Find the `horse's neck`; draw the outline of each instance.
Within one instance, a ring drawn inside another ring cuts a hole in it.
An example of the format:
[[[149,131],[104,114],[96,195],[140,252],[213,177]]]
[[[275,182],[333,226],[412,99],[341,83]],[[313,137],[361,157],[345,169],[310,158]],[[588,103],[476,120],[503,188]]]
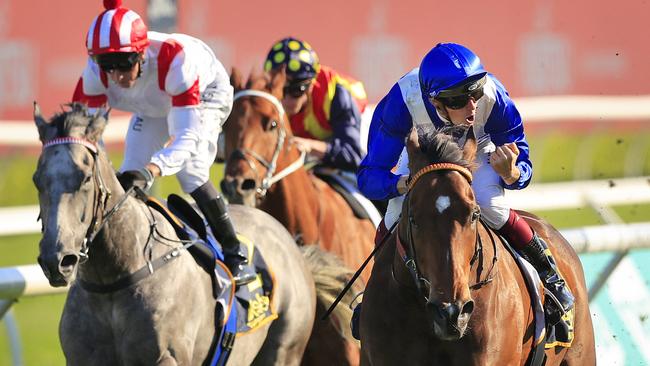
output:
[[[300,235],[302,240],[306,243],[313,243],[317,242],[319,235],[319,225],[318,221],[320,208],[319,193],[316,188],[313,176],[307,173],[305,169],[301,168],[281,180],[268,192],[266,197],[260,208],[267,212],[280,221],[289,231],[293,235]]]

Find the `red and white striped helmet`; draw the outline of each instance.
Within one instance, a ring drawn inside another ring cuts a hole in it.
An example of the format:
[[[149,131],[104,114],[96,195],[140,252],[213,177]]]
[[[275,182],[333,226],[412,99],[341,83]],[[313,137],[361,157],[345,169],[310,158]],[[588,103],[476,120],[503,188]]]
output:
[[[119,0],[103,0],[104,6],[106,10],[97,16],[92,23],[88,32],[86,40],[86,44],[89,56],[93,56],[101,54],[117,52],[141,52],[150,44],[147,35],[147,28],[141,17],[135,12],[126,8],[121,7],[123,1]]]

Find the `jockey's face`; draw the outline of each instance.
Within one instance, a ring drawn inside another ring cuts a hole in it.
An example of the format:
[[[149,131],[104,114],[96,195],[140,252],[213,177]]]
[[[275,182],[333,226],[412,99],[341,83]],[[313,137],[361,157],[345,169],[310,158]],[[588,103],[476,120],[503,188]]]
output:
[[[286,112],[290,117],[300,112],[305,106],[311,95],[313,88],[313,83],[310,83],[306,89],[301,93],[296,90],[292,91],[285,90],[282,101],[282,104]]]
[[[124,71],[116,69],[107,72],[112,81],[118,85],[123,88],[130,88],[134,86],[139,75],[140,67],[140,63],[138,62],[129,70]]]
[[[126,88],[130,88],[134,85],[136,80],[139,76],[140,72],[141,63],[143,59],[143,53],[129,52],[115,52],[113,53],[107,53],[94,56],[95,61],[102,71],[104,71],[111,79],[114,82],[121,87]]]
[[[455,125],[472,125],[475,120],[476,111],[477,107],[477,101],[471,96],[465,106],[459,109],[454,109],[446,107],[445,105],[438,100],[430,100],[442,116],[445,117]]]

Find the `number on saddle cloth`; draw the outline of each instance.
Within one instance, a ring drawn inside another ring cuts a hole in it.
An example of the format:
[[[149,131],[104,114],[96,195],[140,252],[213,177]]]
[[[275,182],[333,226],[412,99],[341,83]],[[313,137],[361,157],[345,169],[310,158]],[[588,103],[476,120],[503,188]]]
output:
[[[218,299],[231,293],[230,288],[226,284],[228,276],[224,271],[224,266],[216,266],[216,260],[223,262],[223,253],[212,236],[206,231],[207,226],[197,211],[183,198],[172,193],[168,198],[167,207],[153,198],[154,203],[150,205],[159,211],[182,232],[183,239],[195,240],[197,245],[189,246],[188,250],[201,266],[211,275],[213,282],[213,296]],[[219,314],[231,313],[231,317],[228,321],[233,323],[231,332],[237,331],[244,332],[253,330],[269,321],[276,319],[278,315],[274,312],[270,302],[273,290],[273,280],[270,269],[254,244],[244,237],[240,237],[241,241],[249,247],[254,248],[251,260],[260,276],[253,282],[245,286],[238,288],[234,298],[223,299],[222,304],[226,309],[233,305],[233,311],[224,311]],[[178,222],[174,216],[183,221],[183,223]],[[215,357],[219,357],[219,352],[215,352]],[[224,337],[223,331],[220,337]],[[231,282],[230,286],[235,286]],[[236,314],[232,319],[232,314]]]

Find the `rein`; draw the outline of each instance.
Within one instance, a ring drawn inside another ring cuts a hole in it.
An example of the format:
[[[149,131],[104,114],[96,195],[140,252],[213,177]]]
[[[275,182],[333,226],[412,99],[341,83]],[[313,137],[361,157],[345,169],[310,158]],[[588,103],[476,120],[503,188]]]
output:
[[[406,233],[406,246],[397,234],[397,250],[405,265],[414,280],[417,291],[420,296],[424,298],[425,302],[429,301],[427,290],[430,290],[430,281],[421,274],[417,264],[417,254],[412,234],[413,218],[411,214],[411,206],[410,193],[418,180],[423,176],[431,172],[440,171],[455,171],[459,173],[471,184],[472,180],[472,174],[467,168],[453,163],[436,163],[427,166],[418,171],[409,181],[408,186],[408,192],[405,199],[408,223]],[[486,276],[482,281],[480,278],[480,274],[483,267],[483,245],[477,225],[475,232],[476,234],[474,253],[470,261],[470,268],[476,263],[477,259],[481,258],[481,263],[477,271],[477,282],[469,286],[471,290],[479,289],[493,281],[494,277],[492,273],[496,265],[498,257],[496,241],[488,229],[494,250],[494,254],[491,267]],[[480,210],[476,210],[472,215],[479,215],[476,217],[487,230],[487,225],[480,218]],[[395,279],[398,284],[400,283]]]
[[[286,131],[284,128],[284,123],[286,114],[282,105],[276,97],[269,93],[262,91],[249,89],[236,92],[233,98],[233,102],[242,97],[250,96],[263,98],[273,104],[279,115],[278,137],[275,150],[270,161],[267,160],[254,151],[242,148],[234,151],[233,153],[239,152],[241,156],[252,168],[256,175],[256,185],[257,183],[257,170],[250,161],[247,156],[251,156],[258,162],[268,170],[260,185],[256,190],[260,197],[264,197],[271,186],[287,176],[301,168],[305,164],[306,152],[301,150],[299,158],[277,173],[275,172],[277,168],[277,161],[285,143],[286,137]]]
[[[98,234],[104,227],[112,216],[120,209],[129,196],[146,197],[145,193],[138,187],[130,187],[120,199],[109,209],[105,210],[111,192],[107,189],[98,166],[99,149],[96,144],[84,139],[72,137],[59,137],[51,140],[43,144],[43,150],[49,147],[59,145],[79,144],[88,148],[93,157],[93,176],[95,180],[96,193],[94,197],[92,219],[81,246],[79,253],[79,265],[88,261],[90,246]],[[97,284],[78,279],[80,285],[87,291],[97,293],[109,293],[121,290],[137,283],[152,274],[161,267],[180,256],[182,250],[192,246],[196,242],[190,242],[180,247],[173,248],[155,260],[147,259],[145,265],[136,271],[110,284]],[[151,253],[150,241],[156,231],[156,224],[155,220],[150,224],[151,230],[145,248]]]

